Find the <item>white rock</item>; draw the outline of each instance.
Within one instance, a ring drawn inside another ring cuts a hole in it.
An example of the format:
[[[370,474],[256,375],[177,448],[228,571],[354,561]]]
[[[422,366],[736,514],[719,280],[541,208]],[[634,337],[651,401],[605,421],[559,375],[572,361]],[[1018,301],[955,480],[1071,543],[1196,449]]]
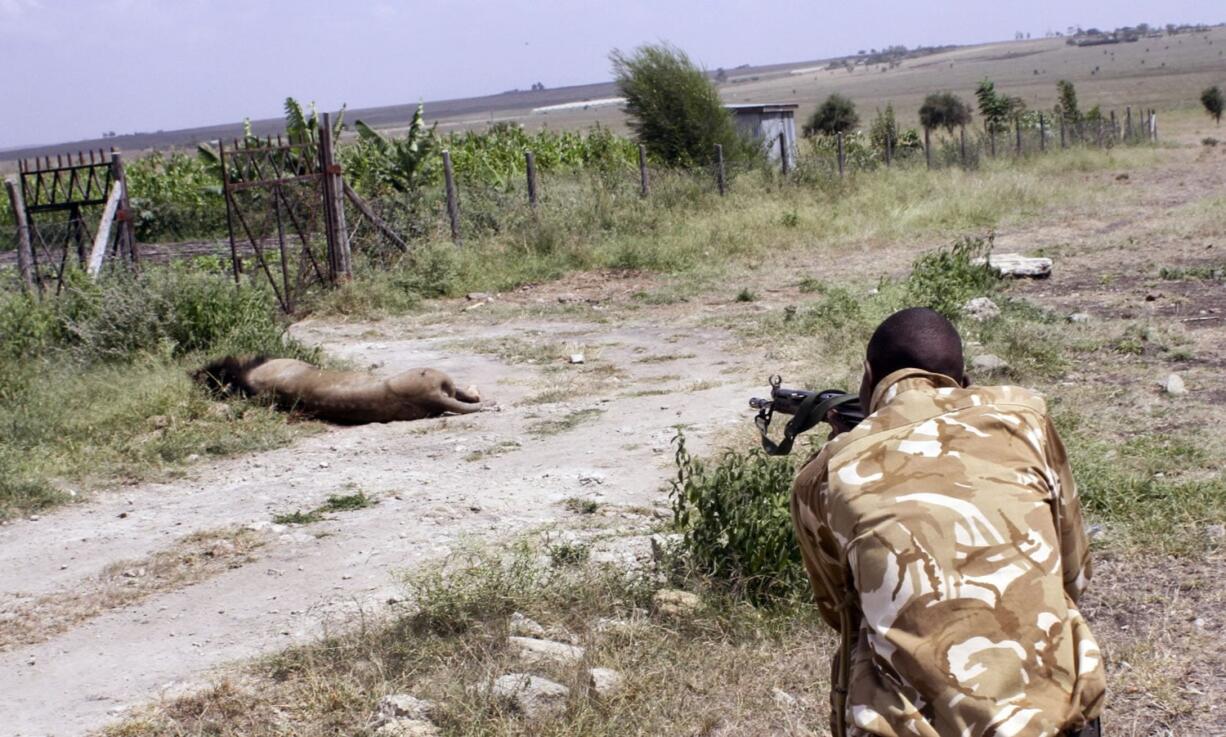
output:
[[[992,354],[982,354],[972,359],[971,366],[974,370],[987,373],[992,373],[997,371],[1001,371],[1008,368],[1008,363],[999,357]]]
[[[695,613],[702,608],[702,601],[698,596],[692,593],[679,590],[664,589],[656,592],[653,597],[653,604],[659,613],[668,616],[682,616]]]
[[[1009,277],[1015,277],[1044,278],[1050,275],[1053,264],[1051,258],[1029,257],[1014,253],[992,254],[986,259],[980,257],[972,263],[981,264],[986,263],[1002,276]]]
[[[588,683],[590,692],[601,698],[608,698],[621,690],[624,684],[624,678],[621,673],[613,669],[597,667],[588,670]]]
[[[519,612],[515,612],[510,616],[508,629],[511,635],[526,637],[540,637],[545,634],[545,630],[543,626]]]
[[[1226,539],[1226,525],[1222,524],[1213,524],[1205,527],[1205,533],[1209,540],[1213,542],[1220,542]]]
[[[398,718],[386,722],[373,733],[378,737],[439,737],[441,733],[436,725],[428,721],[413,719]]]
[[[401,693],[402,694],[389,694],[380,699],[376,707],[376,718],[381,721],[396,719],[429,720],[435,707],[432,702]]]
[[[776,687],[772,689],[772,694],[774,702],[781,708],[789,710],[798,707],[798,701],[796,697]]]
[[[1073,323],[1086,323],[1090,321],[1092,317],[1087,313],[1079,312],[1069,315],[1068,320]]]
[[[508,638],[508,643],[515,655],[526,663],[552,662],[564,665],[574,664],[582,660],[585,652],[583,648],[559,642],[529,637],[512,636]]]
[[[1164,392],[1173,396],[1186,395],[1188,391],[1182,378],[1177,373],[1171,373],[1160,385]]]
[[[574,364],[581,364],[585,363],[585,357],[583,353],[576,353],[569,356],[569,363]]]
[[[558,714],[564,710],[570,692],[568,688],[550,680],[522,673],[509,673],[498,678],[494,681],[491,692],[494,697],[505,700],[525,716],[531,719]]]
[[[1000,309],[990,298],[984,297],[978,297],[970,300],[963,305],[963,310],[971,319],[981,322],[996,318],[1000,316]]]

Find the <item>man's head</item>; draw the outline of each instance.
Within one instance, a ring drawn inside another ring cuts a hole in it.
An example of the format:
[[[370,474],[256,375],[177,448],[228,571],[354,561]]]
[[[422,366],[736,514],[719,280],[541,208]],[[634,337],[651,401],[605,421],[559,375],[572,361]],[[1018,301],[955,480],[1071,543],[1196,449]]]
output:
[[[951,322],[935,311],[927,308],[915,307],[899,311],[889,317],[878,326],[868,343],[865,371],[860,392],[862,405],[867,411],[874,390],[880,380],[898,370],[912,368],[947,375],[965,386],[964,361],[960,336]]]

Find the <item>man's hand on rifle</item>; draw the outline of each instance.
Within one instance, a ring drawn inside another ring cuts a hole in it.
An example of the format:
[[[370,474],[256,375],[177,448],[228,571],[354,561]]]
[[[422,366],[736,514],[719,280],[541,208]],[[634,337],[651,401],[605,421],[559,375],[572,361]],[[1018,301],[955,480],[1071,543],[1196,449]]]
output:
[[[831,409],[826,414],[825,419],[832,429],[827,438],[828,441],[833,439],[839,435],[852,429],[852,427],[846,423],[844,419],[836,409]]]

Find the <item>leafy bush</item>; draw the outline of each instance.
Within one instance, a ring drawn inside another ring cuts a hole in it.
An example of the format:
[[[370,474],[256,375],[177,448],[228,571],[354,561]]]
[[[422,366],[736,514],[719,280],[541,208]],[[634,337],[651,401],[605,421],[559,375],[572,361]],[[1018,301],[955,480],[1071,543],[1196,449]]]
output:
[[[610,56],[619,93],[626,98],[626,110],[630,118],[629,125],[653,158],[671,166],[703,166],[713,161],[717,144],[722,145],[725,160],[737,161],[751,157],[756,147],[740,136],[714,85],[683,51],[667,44],[643,45],[630,55],[615,49]]]
[[[906,300],[910,306],[930,307],[953,321],[960,316],[963,305],[971,298],[988,295],[999,289],[999,275],[985,263],[976,264],[974,259],[989,256],[993,238],[962,238],[952,247],[921,255],[913,264],[911,273],[905,283]]]
[[[191,238],[220,237],[226,232],[225,204],[219,188],[219,182],[201,158],[179,153],[170,154],[154,153],[126,164],[125,173],[130,191],[129,199],[138,241],[155,242],[165,239],[183,240]]]
[[[947,133],[952,134],[954,130],[971,122],[971,109],[961,98],[950,92],[929,94],[925,99],[919,111],[921,125],[927,130],[941,128],[945,129]]]
[[[804,136],[812,136],[818,134],[823,134],[832,136],[839,133],[845,133],[855,128],[859,123],[859,119],[854,103],[847,97],[837,93],[833,93],[814,111],[802,129]]]
[[[1201,95],[1200,99],[1206,111],[1215,121],[1219,126],[1222,117],[1224,106],[1224,100],[1222,91],[1218,86],[1214,85],[1204,90]]]
[[[727,451],[713,467],[689,455],[683,435],[680,431],[675,439],[677,476],[672,482],[671,499],[675,525],[683,536],[681,548],[688,562],[715,582],[724,584],[756,603],[768,603],[792,597],[807,584],[790,517],[790,491],[794,470],[791,459],[771,457],[756,449],[746,453]]]

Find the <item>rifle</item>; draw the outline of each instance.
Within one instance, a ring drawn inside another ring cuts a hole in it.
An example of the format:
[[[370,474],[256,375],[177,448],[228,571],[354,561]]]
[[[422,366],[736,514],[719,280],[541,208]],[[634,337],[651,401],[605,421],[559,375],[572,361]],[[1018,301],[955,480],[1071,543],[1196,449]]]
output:
[[[782,379],[778,374],[769,378],[772,393],[769,399],[751,397],[749,404],[752,409],[759,410],[754,422],[760,433],[763,448],[768,455],[787,455],[792,449],[796,436],[810,429],[825,419],[828,413],[833,409],[847,428],[853,428],[863,420],[865,416],[857,395],[835,390],[813,392],[782,387]],[[785,427],[783,440],[777,444],[769,438],[768,430],[775,411],[792,416]]]

